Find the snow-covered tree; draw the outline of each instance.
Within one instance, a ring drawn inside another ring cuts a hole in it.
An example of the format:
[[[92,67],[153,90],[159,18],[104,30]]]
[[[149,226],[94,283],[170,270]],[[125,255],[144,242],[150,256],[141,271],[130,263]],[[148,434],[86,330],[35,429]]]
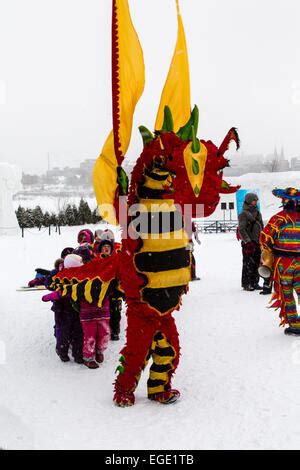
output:
[[[49,227],[51,224],[51,217],[48,211],[46,211],[43,218],[43,224],[45,227]]]
[[[31,209],[27,209],[29,208],[25,209],[25,217],[26,223],[25,227],[28,228],[36,227],[35,226],[34,215],[34,211]]]
[[[38,204],[33,211],[33,214],[35,226],[39,227],[39,230],[43,224],[43,220],[44,216],[43,212],[40,206]]]
[[[21,227],[19,228],[25,228],[26,226],[26,213],[25,208],[24,208],[19,205],[17,210],[15,211],[19,226]]]

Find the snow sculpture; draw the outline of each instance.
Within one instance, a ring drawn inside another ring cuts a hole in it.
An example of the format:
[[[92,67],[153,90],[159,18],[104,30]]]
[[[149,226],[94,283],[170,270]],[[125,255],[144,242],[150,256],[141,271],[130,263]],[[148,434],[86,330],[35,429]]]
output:
[[[0,162],[0,235],[8,235],[15,234],[19,231],[19,227],[15,212],[13,205],[13,194],[22,189],[21,180],[22,175],[21,168],[15,165],[7,164],[9,163]]]

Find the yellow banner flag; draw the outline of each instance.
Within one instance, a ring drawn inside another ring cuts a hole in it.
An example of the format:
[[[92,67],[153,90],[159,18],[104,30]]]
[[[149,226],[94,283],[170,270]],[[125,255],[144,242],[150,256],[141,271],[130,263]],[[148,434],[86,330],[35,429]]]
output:
[[[178,26],[177,41],[167,77],[161,97],[159,108],[156,119],[155,127],[156,131],[162,129],[164,118],[164,111],[165,105],[169,107],[172,114],[174,125],[174,131],[177,132],[189,119],[191,114],[190,103],[190,82],[188,56],[184,29],[180,12],[178,0],[176,0]]]
[[[143,91],[145,79],[143,53],[138,36],[134,28],[130,15],[128,0],[112,0],[112,97],[113,119],[113,129],[107,138],[101,153],[95,165],[93,173],[93,183],[100,215],[109,223],[118,224],[114,215],[113,206],[118,187],[117,178],[117,167],[122,163],[130,142],[131,137],[133,116],[136,105]],[[109,212],[109,205],[112,206]]]

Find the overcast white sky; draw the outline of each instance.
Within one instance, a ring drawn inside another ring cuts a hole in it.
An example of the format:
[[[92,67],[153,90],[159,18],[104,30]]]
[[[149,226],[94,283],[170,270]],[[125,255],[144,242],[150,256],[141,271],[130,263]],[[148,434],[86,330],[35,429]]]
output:
[[[76,165],[85,158],[94,158],[98,156],[111,125],[110,50],[111,0],[0,0],[0,160],[18,164],[27,172],[44,172],[47,168],[47,156],[49,152],[51,166]],[[283,146],[288,157],[300,155],[300,0],[181,0],[180,5],[187,38],[190,64],[192,105],[197,103],[201,112],[198,137],[212,140],[219,145],[230,126],[238,126],[242,144],[242,153],[271,153],[276,146]],[[129,0],[132,17],[143,47],[146,67],[146,87],[136,111],[131,145],[127,157],[134,160],[142,147],[137,127],[140,123],[153,128],[160,95],[174,48],[177,30],[175,0]]]

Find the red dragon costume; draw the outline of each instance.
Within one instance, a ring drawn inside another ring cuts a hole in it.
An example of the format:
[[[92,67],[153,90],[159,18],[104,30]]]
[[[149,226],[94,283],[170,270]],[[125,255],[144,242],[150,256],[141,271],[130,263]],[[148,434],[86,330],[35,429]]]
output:
[[[148,361],[152,358],[148,383],[148,398],[161,403],[171,403],[179,397],[179,390],[172,389],[171,381],[179,361],[179,343],[178,334],[172,313],[180,308],[182,295],[187,292],[191,273],[191,255],[186,224],[190,222],[192,217],[209,215],[213,213],[220,199],[220,193],[234,192],[240,187],[230,187],[222,178],[222,169],[229,165],[224,154],[233,140],[239,148],[239,139],[235,128],[231,128],[220,146],[197,138],[198,118],[198,108],[190,109],[189,78],[187,54],[183,26],[177,1],[178,34],[176,46],[167,80],[164,88],[153,134],[143,126],[139,128],[142,135],[144,148],[133,170],[128,191],[127,179],[121,164],[129,144],[134,107],[142,92],[144,84],[142,51],[130,18],[127,0],[114,0],[112,23],[113,130],[107,138],[100,156],[95,165],[93,180],[100,213],[111,223],[120,222],[122,229],[122,250],[105,259],[96,259],[82,267],[62,271],[53,280],[53,288],[62,290],[63,295],[69,295],[75,300],[83,297],[90,302],[97,299],[100,306],[105,295],[119,282],[121,290],[125,293],[127,308],[127,325],[126,344],[122,350],[115,386],[114,402],[120,406],[134,405],[134,395],[141,373]],[[128,208],[125,218],[121,213],[124,207],[124,199]],[[118,204],[119,200],[123,200],[123,207]]]

